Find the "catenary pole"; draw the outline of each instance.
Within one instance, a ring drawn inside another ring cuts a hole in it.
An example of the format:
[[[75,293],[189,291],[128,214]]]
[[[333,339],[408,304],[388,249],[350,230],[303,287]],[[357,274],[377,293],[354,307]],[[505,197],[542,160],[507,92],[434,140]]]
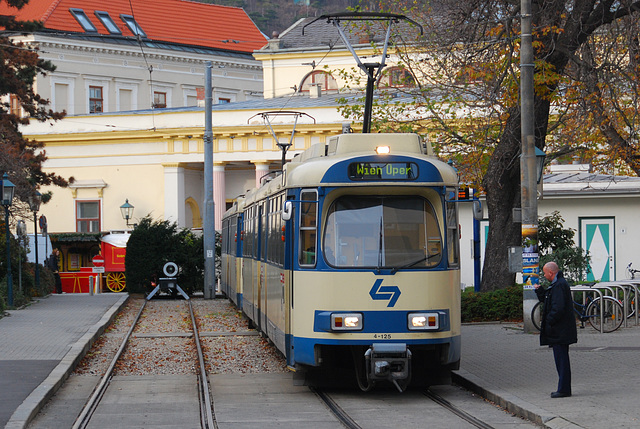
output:
[[[531,319],[531,309],[537,300],[534,290],[539,281],[538,226],[537,183],[535,150],[534,95],[534,58],[532,44],[532,23],[531,0],[521,0],[521,55],[520,64],[521,80],[520,84],[521,96],[521,143],[522,147],[521,166],[521,201],[522,227],[522,258],[524,291],[523,292],[523,316],[525,332],[534,332],[534,328]]]
[[[205,114],[204,147],[204,183],[205,207],[203,231],[204,237],[205,273],[204,296],[205,299],[211,299],[215,297],[215,226],[213,192],[213,144],[212,121],[212,62],[206,62],[205,73]]]

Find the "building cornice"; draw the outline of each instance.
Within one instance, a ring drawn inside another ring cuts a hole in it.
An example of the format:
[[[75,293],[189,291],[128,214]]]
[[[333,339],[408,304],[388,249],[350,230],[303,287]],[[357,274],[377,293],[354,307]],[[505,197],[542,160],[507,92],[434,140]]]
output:
[[[81,44],[74,40],[65,38],[53,41],[37,39],[24,42],[28,44],[36,46],[42,50],[53,49],[70,52],[75,52],[98,55],[103,55],[122,56],[130,58],[146,58],[147,60],[172,62],[198,65],[205,66],[208,61],[211,61],[214,67],[224,67],[255,71],[262,71],[262,65],[258,63],[252,64],[255,60],[230,57],[228,60],[224,59],[216,59],[216,54],[212,52],[212,55],[198,54],[185,55],[185,52],[175,54],[156,48],[155,49],[146,47],[143,53],[137,46],[131,46],[130,49],[119,49],[115,47],[120,45],[103,44],[105,46],[99,46],[99,44]],[[223,53],[218,57],[226,57]]]

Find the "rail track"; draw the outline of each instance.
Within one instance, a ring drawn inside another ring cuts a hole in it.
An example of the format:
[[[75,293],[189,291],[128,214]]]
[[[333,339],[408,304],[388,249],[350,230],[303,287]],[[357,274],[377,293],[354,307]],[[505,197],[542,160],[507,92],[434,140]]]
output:
[[[347,429],[362,429],[367,426],[361,426],[354,417],[349,414],[330,393],[322,389],[310,387],[310,389],[327,407],[335,418]],[[421,390],[423,395],[441,407],[473,426],[479,429],[493,429],[494,427],[488,423],[470,414],[438,394],[428,389]],[[395,392],[390,395],[396,396]]]
[[[121,358],[127,347],[146,307],[148,301],[144,300],[128,331],[125,335],[116,353],[93,393],[83,408],[73,425],[73,429],[83,429],[88,427],[92,417],[109,387],[113,378],[114,371],[118,362]],[[200,421],[202,429],[214,429],[217,427],[215,422],[207,375],[206,367],[202,349],[197,321],[193,311],[192,300],[187,300],[192,329],[190,337],[193,339],[197,353],[197,366],[198,390],[200,413]],[[156,338],[163,338],[163,334],[153,337]]]
[[[85,397],[90,397],[83,410],[76,402],[59,402],[55,411],[41,420],[33,429],[48,427],[100,428],[117,426],[154,427],[160,424],[194,428],[221,429],[233,427],[240,421],[258,425],[262,422],[276,423],[288,428],[301,427],[313,422],[353,429],[393,426],[401,422],[410,426],[462,427],[491,428],[491,424],[503,424],[505,411],[456,387],[439,387],[431,389],[410,388],[401,395],[393,387],[375,389],[366,395],[354,388],[318,386],[311,388],[295,383],[282,357],[257,331],[250,329],[241,313],[225,300],[203,301],[196,298],[189,301],[161,299],[148,301],[133,299],[114,324],[94,346],[69,382],[69,392],[88,391]],[[252,403],[251,408],[238,407],[238,401]],[[511,415],[520,427],[527,427],[526,423]],[[61,414],[68,416],[64,424],[57,420]],[[74,424],[72,416],[79,416]],[[277,402],[283,407],[273,407]]]

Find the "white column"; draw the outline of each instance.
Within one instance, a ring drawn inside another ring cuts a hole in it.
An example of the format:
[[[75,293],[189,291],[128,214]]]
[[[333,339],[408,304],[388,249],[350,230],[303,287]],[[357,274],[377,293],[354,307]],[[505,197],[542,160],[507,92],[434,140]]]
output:
[[[185,205],[184,170],[178,163],[169,163],[163,164],[164,170],[164,219],[172,222],[176,222],[180,228],[185,227]]]
[[[214,204],[215,230],[221,231],[222,227],[222,217],[226,209],[226,196],[225,173],[225,163],[221,162],[214,162],[213,171],[213,194]]]
[[[256,187],[260,187],[260,179],[265,175],[269,173],[269,162],[265,161],[253,161],[253,162],[255,166],[255,171]]]

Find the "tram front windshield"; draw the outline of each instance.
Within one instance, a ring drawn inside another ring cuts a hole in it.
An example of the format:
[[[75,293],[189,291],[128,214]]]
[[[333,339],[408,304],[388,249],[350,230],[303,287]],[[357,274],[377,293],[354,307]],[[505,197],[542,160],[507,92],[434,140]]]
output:
[[[429,268],[439,264],[442,253],[442,239],[434,209],[428,201],[420,197],[410,196],[397,197],[387,196],[364,197],[344,196],[334,201],[329,210],[324,230],[323,245],[324,258],[329,265],[338,268],[368,267],[377,268]]]

